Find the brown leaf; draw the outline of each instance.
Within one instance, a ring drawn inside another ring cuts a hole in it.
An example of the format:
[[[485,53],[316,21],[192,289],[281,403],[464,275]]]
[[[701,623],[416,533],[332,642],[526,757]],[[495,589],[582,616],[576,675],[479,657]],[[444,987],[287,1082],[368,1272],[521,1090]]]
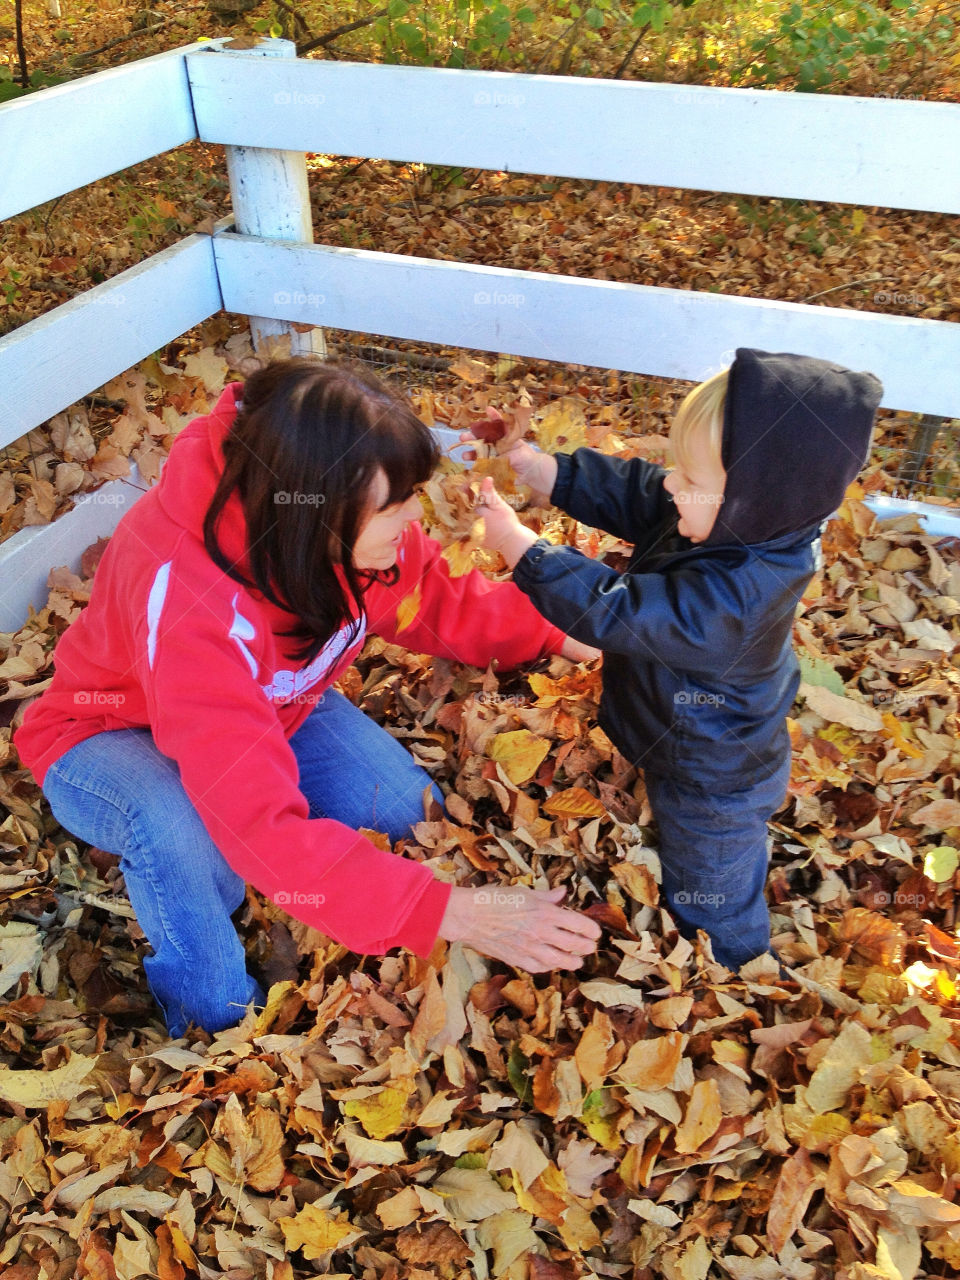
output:
[[[779,1255],[802,1222],[812,1195],[822,1181],[822,1177],[815,1168],[808,1152],[800,1147],[782,1166],[769,1208],[767,1222],[767,1233],[770,1249]]]

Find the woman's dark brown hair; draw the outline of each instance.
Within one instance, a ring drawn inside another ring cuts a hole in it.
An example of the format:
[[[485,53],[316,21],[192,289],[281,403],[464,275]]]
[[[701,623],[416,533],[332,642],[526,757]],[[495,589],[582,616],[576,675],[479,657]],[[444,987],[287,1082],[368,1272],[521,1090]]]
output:
[[[374,579],[396,581],[396,568],[377,574],[358,569],[352,561],[356,540],[370,514],[369,497],[376,472],[382,467],[390,487],[385,507],[409,499],[416,485],[426,480],[438,462],[439,449],[433,436],[406,403],[374,377],[346,366],[310,358],[275,361],[252,374],[244,384],[241,409],[223,444],[225,467],[203,522],[205,549],[220,569],[294,615],[297,620],[286,634],[301,640],[300,659],[310,662],[332,635],[358,615],[365,587]],[[217,521],[236,492],[246,519],[249,576],[223,553],[217,538]]]

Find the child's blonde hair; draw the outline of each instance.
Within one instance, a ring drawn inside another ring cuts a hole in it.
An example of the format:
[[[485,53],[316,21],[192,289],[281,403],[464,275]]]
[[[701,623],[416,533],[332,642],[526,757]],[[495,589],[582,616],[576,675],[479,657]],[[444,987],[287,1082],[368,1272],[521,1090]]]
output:
[[[694,388],[683,400],[670,426],[669,437],[675,461],[686,469],[695,452],[701,459],[713,461],[722,466],[721,450],[725,401],[728,385],[729,369],[725,369]]]

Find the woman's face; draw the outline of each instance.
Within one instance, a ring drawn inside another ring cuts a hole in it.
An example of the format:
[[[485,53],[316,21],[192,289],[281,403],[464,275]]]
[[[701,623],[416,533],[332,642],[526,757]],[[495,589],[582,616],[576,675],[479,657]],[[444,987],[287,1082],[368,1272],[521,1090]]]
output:
[[[389,497],[389,482],[384,471],[379,468],[371,485],[369,509],[372,513],[362,527],[354,548],[353,562],[358,569],[383,570],[391,568],[396,562],[399,544],[407,525],[421,517],[422,509],[419,498],[415,492],[405,500],[387,505]]]

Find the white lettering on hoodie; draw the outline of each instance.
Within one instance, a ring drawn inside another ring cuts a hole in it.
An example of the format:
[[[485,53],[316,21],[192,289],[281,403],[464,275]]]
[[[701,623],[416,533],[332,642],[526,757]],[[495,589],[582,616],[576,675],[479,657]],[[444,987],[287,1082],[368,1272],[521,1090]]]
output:
[[[305,667],[298,670],[278,669],[270,683],[260,685],[269,700],[281,702],[301,694],[322,679],[325,674],[334,667],[348,648],[360,647],[366,632],[366,616],[361,614],[358,624],[347,624],[340,628],[326,643],[314,659]],[[351,639],[351,634],[357,626],[355,638]]]

